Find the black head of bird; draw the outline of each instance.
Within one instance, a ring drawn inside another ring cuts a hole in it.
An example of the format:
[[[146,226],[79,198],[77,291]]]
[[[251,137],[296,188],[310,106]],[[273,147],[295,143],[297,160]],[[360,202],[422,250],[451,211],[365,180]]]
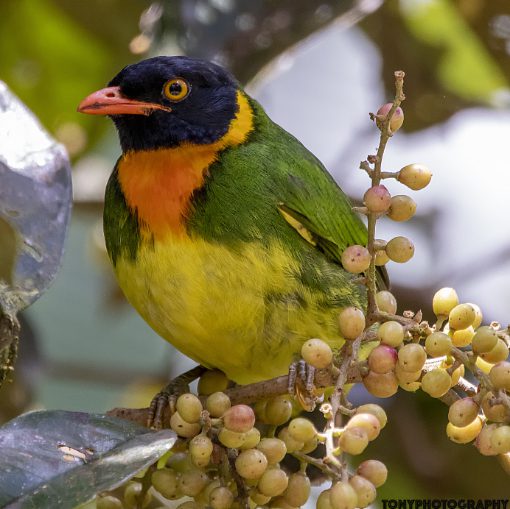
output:
[[[85,113],[111,116],[118,130],[123,151],[168,148],[187,142],[198,144],[212,143],[220,139],[227,131],[238,109],[236,97],[239,86],[231,74],[219,66],[209,62],[181,56],[167,57],[161,56],[148,59],[124,68],[111,80],[107,87],[92,94],[81,102],[77,111]]]

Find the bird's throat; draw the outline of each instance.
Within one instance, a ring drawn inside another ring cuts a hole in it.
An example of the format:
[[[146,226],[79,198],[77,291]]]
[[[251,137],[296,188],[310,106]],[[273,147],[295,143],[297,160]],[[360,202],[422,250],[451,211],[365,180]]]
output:
[[[128,207],[136,214],[141,229],[146,231],[159,240],[169,234],[186,234],[185,224],[192,194],[203,185],[210,167],[218,158],[222,150],[245,142],[253,128],[253,112],[247,98],[241,91],[237,93],[238,111],[227,132],[220,140],[211,144],[200,144],[184,143],[177,147],[127,152],[120,159],[118,165],[118,179]]]

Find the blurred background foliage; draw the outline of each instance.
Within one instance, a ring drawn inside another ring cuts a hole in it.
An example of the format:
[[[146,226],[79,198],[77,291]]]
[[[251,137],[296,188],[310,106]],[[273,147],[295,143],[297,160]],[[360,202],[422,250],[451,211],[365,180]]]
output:
[[[187,369],[189,362],[158,338],[127,305],[115,284],[105,257],[100,223],[104,185],[120,149],[111,125],[105,119],[76,114],[76,106],[86,94],[103,86],[125,65],[156,54],[184,54],[212,59],[230,68],[277,121],[296,135],[323,160],[347,192],[357,199],[368,183],[356,166],[376,146],[377,134],[368,121],[368,113],[393,95],[392,70],[406,70],[406,121],[387,154],[387,170],[415,161],[426,162],[434,171],[433,184],[417,197],[419,215],[408,226],[381,224],[381,237],[404,233],[417,242],[418,254],[406,267],[389,267],[401,310],[422,308],[427,316],[433,291],[444,285],[456,285],[462,299],[477,302],[485,312],[487,322],[496,319],[506,324],[510,315],[510,239],[506,207],[510,185],[506,152],[510,131],[510,3],[506,0],[251,0],[89,0],[1,0],[0,5],[0,77],[39,117],[42,122],[67,148],[73,160],[75,208],[62,272],[51,290],[25,313],[19,365],[13,382],[0,389],[0,418],[3,422],[26,409],[40,407],[102,411],[118,405],[144,406],[167,377]],[[480,456],[473,447],[450,444],[444,435],[447,407],[418,393],[401,395],[381,403],[388,408],[391,424],[369,454],[384,461],[392,473],[381,497],[501,497],[509,494],[508,480],[493,459]],[[358,401],[368,398],[362,390],[353,391]]]

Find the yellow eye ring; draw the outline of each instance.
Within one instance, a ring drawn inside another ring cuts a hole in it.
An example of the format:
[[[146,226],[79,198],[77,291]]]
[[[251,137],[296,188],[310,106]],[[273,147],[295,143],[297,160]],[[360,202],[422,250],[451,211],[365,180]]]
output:
[[[190,86],[184,79],[180,78],[176,78],[170,80],[166,82],[163,88],[163,92],[168,99],[174,102],[178,102],[181,101],[187,97],[190,91]]]

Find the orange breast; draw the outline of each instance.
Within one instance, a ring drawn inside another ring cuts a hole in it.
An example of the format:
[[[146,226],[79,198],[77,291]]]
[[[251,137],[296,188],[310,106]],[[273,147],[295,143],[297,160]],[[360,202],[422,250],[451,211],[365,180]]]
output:
[[[237,94],[238,112],[232,121],[226,134],[219,140],[211,144],[203,145],[185,143],[177,147],[146,151],[135,151],[124,154],[118,165],[118,178],[128,206],[136,212],[142,225],[150,231],[157,240],[169,234],[185,234],[184,222],[192,193],[202,186],[209,167],[213,163],[224,148],[245,142],[248,135],[253,129],[253,112],[245,95],[240,90]]]
[[[210,145],[202,146],[185,145],[178,148],[131,152],[123,156],[118,167],[119,180],[128,205],[137,212],[139,220],[147,227],[156,238],[160,238],[169,233],[184,233],[183,220],[186,214],[191,194],[202,185],[207,169],[217,156],[217,150]]]

